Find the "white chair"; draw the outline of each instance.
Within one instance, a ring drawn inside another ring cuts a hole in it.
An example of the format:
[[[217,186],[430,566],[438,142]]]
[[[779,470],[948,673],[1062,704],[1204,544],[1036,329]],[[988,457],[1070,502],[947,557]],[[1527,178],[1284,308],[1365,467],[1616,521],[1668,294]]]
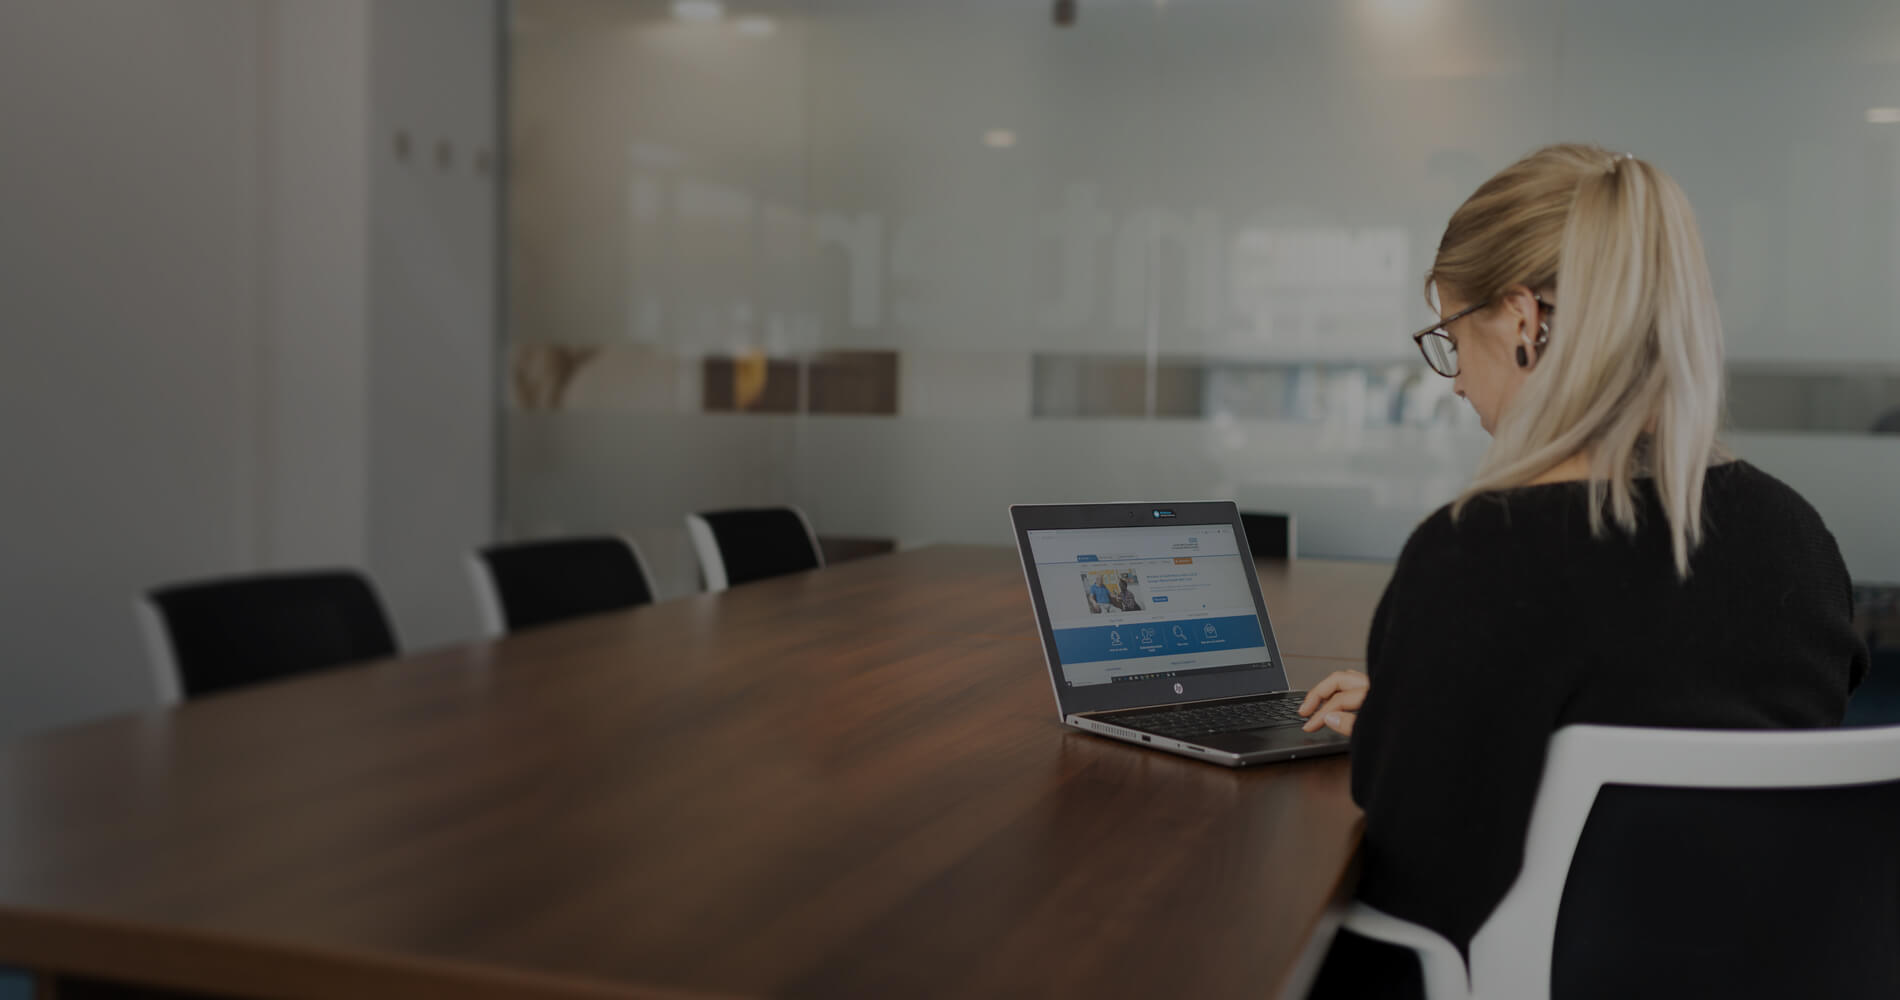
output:
[[[739,584],[800,571],[823,568],[825,564],[818,539],[804,513],[794,506],[713,511],[685,515],[686,524],[708,592],[719,592]]]
[[[1549,996],[1559,911],[1580,838],[1603,785],[1618,785],[1697,789],[1824,789],[1900,782],[1900,729],[1694,730],[1572,725],[1554,734],[1529,826],[1522,869],[1516,882],[1471,941],[1469,971],[1454,945],[1436,932],[1356,902],[1349,907],[1342,926],[1362,936],[1413,949],[1419,957],[1427,997],[1435,1000],[1470,997],[1533,1000]],[[1761,920],[1827,920],[1826,913],[1760,914]],[[1800,864],[1802,859],[1763,857],[1764,866]],[[1848,864],[1852,858],[1809,858],[1809,864]],[[1895,851],[1900,851],[1900,814],[1891,829]],[[1796,960],[1819,961],[1817,956],[1798,956]]]

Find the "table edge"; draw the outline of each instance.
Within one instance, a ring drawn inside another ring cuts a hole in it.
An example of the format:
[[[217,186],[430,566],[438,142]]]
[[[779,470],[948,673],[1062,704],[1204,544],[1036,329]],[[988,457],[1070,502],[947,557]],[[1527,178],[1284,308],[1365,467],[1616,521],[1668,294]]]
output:
[[[1274,995],[1289,1000],[1304,1000],[1318,973],[1348,906],[1356,893],[1363,854],[1364,814],[1356,819],[1349,839],[1351,843],[1346,862],[1338,874],[1327,904],[1307,928],[1300,953],[1283,973]]]
[[[743,995],[639,984],[623,984],[446,959],[295,944],[263,937],[250,937],[57,910],[0,904],[0,962],[43,975],[75,975],[180,990],[287,998],[350,996],[371,1000],[394,1000],[421,995],[453,995],[471,1000],[531,997],[559,1000],[725,1000]]]

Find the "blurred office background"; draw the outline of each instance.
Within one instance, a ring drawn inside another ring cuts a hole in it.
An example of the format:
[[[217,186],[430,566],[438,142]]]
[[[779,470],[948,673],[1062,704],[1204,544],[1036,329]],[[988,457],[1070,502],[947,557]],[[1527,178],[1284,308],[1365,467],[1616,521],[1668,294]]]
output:
[[[409,649],[476,635],[460,556],[482,541],[604,529],[626,531],[644,548],[663,598],[699,589],[682,514],[717,507],[793,502],[826,538],[870,544],[1008,543],[1007,503],[1219,495],[1297,516],[1302,554],[1391,560],[1416,521],[1457,493],[1487,444],[1468,408],[1424,368],[1406,335],[1431,320],[1420,284],[1446,217],[1488,175],[1541,143],[1581,139],[1636,153],[1675,174],[1699,211],[1729,338],[1732,447],[1809,496],[1830,524],[1858,581],[1900,581],[1900,6],[1885,0],[1077,0],[1071,23],[1044,0],[174,0],[29,0],[0,6],[0,284],[4,558],[0,558],[0,737],[149,704],[153,690],[128,605],[134,591],[167,580],[279,566],[360,565],[375,574]]]

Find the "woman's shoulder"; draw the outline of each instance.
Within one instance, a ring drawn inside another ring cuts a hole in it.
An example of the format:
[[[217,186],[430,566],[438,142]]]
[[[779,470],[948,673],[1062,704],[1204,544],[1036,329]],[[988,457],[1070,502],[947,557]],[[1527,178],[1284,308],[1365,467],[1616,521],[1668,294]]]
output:
[[[1459,508],[1446,503],[1418,524],[1400,552],[1399,569],[1430,567],[1432,575],[1481,573],[1496,585],[1517,586],[1599,545],[1589,528],[1587,483],[1579,481],[1538,485],[1476,494]],[[1744,460],[1736,459],[1709,467],[1704,484],[1703,519],[1708,539],[1778,537],[1787,545],[1833,547],[1833,539],[1816,509],[1793,487]],[[1661,516],[1659,507],[1647,512],[1646,520]]]
[[[1481,574],[1487,589],[1537,586],[1599,544],[1589,516],[1590,490],[1587,480],[1535,484],[1472,494],[1461,503],[1441,506],[1417,525],[1401,551],[1399,568],[1416,567],[1432,576]]]
[[[1450,503],[1437,509],[1417,525],[1402,548],[1394,573],[1394,585],[1409,588],[1454,589],[1467,595],[1524,586],[1526,573],[1534,574],[1550,564],[1537,554],[1538,544],[1527,531],[1510,531],[1511,521],[1542,521],[1521,507],[1490,503],[1480,496],[1457,511]]]
[[[1787,569],[1806,561],[1831,575],[1846,573],[1837,541],[1818,510],[1795,488],[1745,461],[1737,460],[1711,470],[1704,494],[1705,546],[1752,554],[1757,561],[1769,564],[1788,563]]]
[[[1437,509],[1416,528],[1412,538],[1424,546],[1486,547],[1515,528],[1572,526],[1572,513],[1586,513],[1590,487],[1584,480],[1532,485],[1473,494],[1460,510],[1450,503]],[[1704,505],[1731,508],[1765,520],[1783,521],[1789,518],[1819,523],[1819,513],[1796,489],[1744,460],[1734,459],[1708,467],[1704,484]],[[1638,496],[1648,492],[1648,480],[1639,480]]]
[[[1416,526],[1400,555],[1402,562],[1408,553],[1416,558],[1455,558],[1485,562],[1505,560],[1523,549],[1528,538],[1538,529],[1569,522],[1570,507],[1580,508],[1584,484],[1558,483],[1472,495],[1462,506],[1447,503],[1434,511]]]
[[[1820,524],[1820,516],[1810,502],[1790,485],[1744,460],[1736,459],[1710,468],[1705,484],[1705,505],[1719,505],[1749,517],[1783,524],[1788,518]]]
[[[1450,503],[1436,509],[1415,527],[1402,548],[1399,561],[1403,563],[1448,551],[1455,551],[1459,546],[1459,522]]]

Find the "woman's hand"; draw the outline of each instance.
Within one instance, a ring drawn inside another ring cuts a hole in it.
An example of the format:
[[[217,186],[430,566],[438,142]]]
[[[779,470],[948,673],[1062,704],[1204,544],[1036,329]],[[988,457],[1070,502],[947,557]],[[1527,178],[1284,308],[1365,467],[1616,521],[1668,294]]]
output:
[[[1350,736],[1370,683],[1367,674],[1354,670],[1334,671],[1309,691],[1298,710],[1300,715],[1308,718],[1302,729],[1307,732],[1315,732],[1324,726],[1345,735]]]

